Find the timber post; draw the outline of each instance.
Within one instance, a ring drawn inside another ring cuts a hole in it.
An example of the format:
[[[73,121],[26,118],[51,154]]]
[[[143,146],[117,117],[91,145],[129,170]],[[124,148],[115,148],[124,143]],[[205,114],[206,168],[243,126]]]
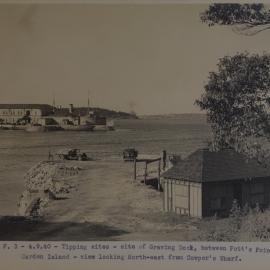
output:
[[[145,161],[145,166],[144,179],[144,184],[146,184],[147,173],[147,169],[148,165],[147,161]]]
[[[191,198],[190,185],[190,181],[188,184],[188,216],[191,216],[190,212],[191,213],[190,196]]]
[[[136,180],[137,173],[136,171],[136,167],[137,163],[136,165],[137,159],[135,156],[134,163],[134,180]]]
[[[160,192],[161,187],[160,189],[160,179],[161,165],[161,160],[159,160],[158,167],[158,189]]]

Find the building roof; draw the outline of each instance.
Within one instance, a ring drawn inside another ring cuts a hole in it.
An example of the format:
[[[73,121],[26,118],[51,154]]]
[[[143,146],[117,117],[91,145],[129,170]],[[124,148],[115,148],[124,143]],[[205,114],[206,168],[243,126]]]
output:
[[[46,104],[0,104],[0,109],[36,109],[47,110],[51,110],[54,108],[50,105]]]
[[[256,160],[248,160],[242,155],[238,153],[231,149],[227,149],[217,152],[212,152],[208,149],[199,149],[186,158],[180,161],[162,175],[164,178],[168,178],[182,180],[197,182],[211,182],[232,180],[257,178],[266,177],[270,177],[270,168],[259,164]]]

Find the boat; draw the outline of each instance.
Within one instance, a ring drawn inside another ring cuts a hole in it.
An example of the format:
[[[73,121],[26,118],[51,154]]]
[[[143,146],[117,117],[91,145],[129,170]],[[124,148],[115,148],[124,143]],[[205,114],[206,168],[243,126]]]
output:
[[[48,125],[34,124],[30,124],[26,127],[25,131],[30,132],[44,132],[53,131],[57,131],[64,130],[58,125]]]
[[[26,129],[26,125],[10,124],[2,124],[0,127],[1,130],[24,130]]]
[[[114,124],[113,120],[107,120],[107,118],[99,115],[95,112],[91,112],[90,111],[89,116],[86,122],[89,124],[94,126],[93,131],[110,131],[115,130],[114,125]]]
[[[96,131],[113,131],[116,129],[112,126],[102,125],[95,125],[93,130]]]
[[[93,125],[73,125],[65,124],[61,124],[60,127],[65,131],[91,131],[93,130],[95,126]]]
[[[95,125],[93,130],[96,131],[107,131],[108,129],[106,125]]]
[[[60,127],[65,131],[92,131],[94,129],[94,125],[91,123],[87,123],[81,124],[80,121],[73,121],[69,119],[63,119],[61,123],[60,122]]]
[[[0,130],[9,130],[9,128],[8,127],[0,126]]]

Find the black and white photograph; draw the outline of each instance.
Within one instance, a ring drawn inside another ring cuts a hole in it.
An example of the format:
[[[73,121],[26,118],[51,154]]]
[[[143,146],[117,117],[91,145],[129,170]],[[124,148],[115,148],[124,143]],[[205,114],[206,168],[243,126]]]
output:
[[[257,242],[270,241],[270,6],[266,3],[194,3],[148,4],[138,3],[112,4],[107,3],[48,3],[0,4],[0,241],[180,241]]]

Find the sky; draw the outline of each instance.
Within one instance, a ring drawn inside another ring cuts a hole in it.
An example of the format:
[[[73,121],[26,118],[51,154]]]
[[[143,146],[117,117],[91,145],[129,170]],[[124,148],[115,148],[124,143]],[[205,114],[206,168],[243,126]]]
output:
[[[270,30],[262,32],[253,37],[235,34],[230,27],[222,26],[209,27],[201,22],[199,14],[207,8],[207,4],[144,5],[42,4],[4,5],[0,4],[0,103],[45,103],[52,104],[54,95],[56,104],[66,106],[71,103],[77,106],[87,106],[88,92],[91,106],[100,107],[128,112],[132,110],[139,114],[197,113],[201,111],[193,102],[202,95],[210,71],[214,71],[219,58],[243,51],[260,53],[269,52]]]

